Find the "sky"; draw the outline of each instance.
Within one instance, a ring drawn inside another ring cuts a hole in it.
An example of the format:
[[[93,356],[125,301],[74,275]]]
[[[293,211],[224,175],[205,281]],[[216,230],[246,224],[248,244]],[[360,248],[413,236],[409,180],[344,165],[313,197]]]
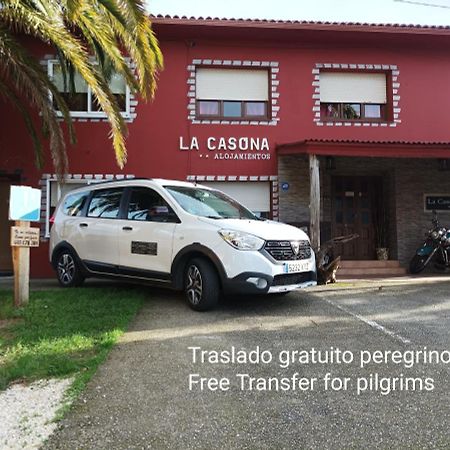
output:
[[[147,0],[149,10],[151,14],[157,14],[182,15],[198,17],[243,18],[258,19],[299,20],[350,22],[385,23],[418,24],[423,25],[445,25],[450,26],[450,0],[289,0]]]

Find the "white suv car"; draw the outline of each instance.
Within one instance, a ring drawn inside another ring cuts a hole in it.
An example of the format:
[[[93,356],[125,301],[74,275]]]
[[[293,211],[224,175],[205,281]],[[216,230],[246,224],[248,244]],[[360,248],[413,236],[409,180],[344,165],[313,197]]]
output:
[[[196,310],[205,310],[215,305],[221,292],[247,294],[284,293],[295,289],[316,285],[316,270],[315,257],[306,234],[298,228],[277,222],[261,219],[222,192],[203,186],[185,182],[157,179],[134,179],[99,183],[71,191],[60,202],[55,213],[50,242],[50,259],[61,285],[66,287],[79,285],[86,277],[111,276],[131,280],[141,280],[178,289],[184,289],[189,305]]]

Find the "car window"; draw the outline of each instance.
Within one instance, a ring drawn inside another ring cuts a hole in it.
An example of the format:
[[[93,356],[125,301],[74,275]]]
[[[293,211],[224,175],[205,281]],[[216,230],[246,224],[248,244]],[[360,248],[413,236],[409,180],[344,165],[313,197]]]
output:
[[[92,198],[88,210],[87,217],[109,218],[117,218],[119,213],[120,204],[123,188],[116,188],[117,189],[94,190]]]
[[[225,194],[219,191],[194,187],[176,186],[164,186],[168,191],[180,205],[183,209],[189,213],[199,216],[214,218],[239,219],[245,219],[258,220],[258,218],[249,210]]]
[[[127,213],[127,218],[131,220],[165,222],[172,222],[177,221],[177,217],[173,210],[165,200],[155,191],[153,189],[136,187],[132,189],[129,201]]]
[[[62,208],[63,214],[70,216],[81,216],[84,206],[89,195],[89,192],[82,192],[80,193],[75,193],[67,196],[64,201]]]

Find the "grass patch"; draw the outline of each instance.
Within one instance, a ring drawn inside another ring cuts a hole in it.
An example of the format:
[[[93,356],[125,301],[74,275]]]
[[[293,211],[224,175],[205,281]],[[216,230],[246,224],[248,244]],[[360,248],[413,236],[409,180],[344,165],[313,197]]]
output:
[[[95,372],[99,364],[104,361],[112,346],[126,329],[129,323],[141,306],[145,297],[145,291],[137,287],[118,288],[113,286],[100,288],[86,288],[60,289],[31,292],[29,305],[16,311],[12,306],[12,291],[0,290],[0,320],[20,318],[9,326],[0,328],[0,389],[5,389],[10,382],[20,379],[30,381],[37,379],[55,377],[75,376],[75,381],[68,394],[76,396]]]

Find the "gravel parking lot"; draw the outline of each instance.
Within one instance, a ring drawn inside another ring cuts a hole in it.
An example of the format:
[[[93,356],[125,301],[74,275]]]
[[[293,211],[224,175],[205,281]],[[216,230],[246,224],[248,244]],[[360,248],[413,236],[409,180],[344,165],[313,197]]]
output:
[[[412,448],[450,448],[450,405],[448,352],[450,348],[450,280],[408,285],[383,286],[376,284],[336,288],[331,286],[280,296],[225,299],[217,310],[206,313],[194,313],[186,305],[181,295],[148,288],[148,300],[134,324],[93,379],[88,388],[47,444],[46,448],[124,449],[151,448],[252,448]]]

